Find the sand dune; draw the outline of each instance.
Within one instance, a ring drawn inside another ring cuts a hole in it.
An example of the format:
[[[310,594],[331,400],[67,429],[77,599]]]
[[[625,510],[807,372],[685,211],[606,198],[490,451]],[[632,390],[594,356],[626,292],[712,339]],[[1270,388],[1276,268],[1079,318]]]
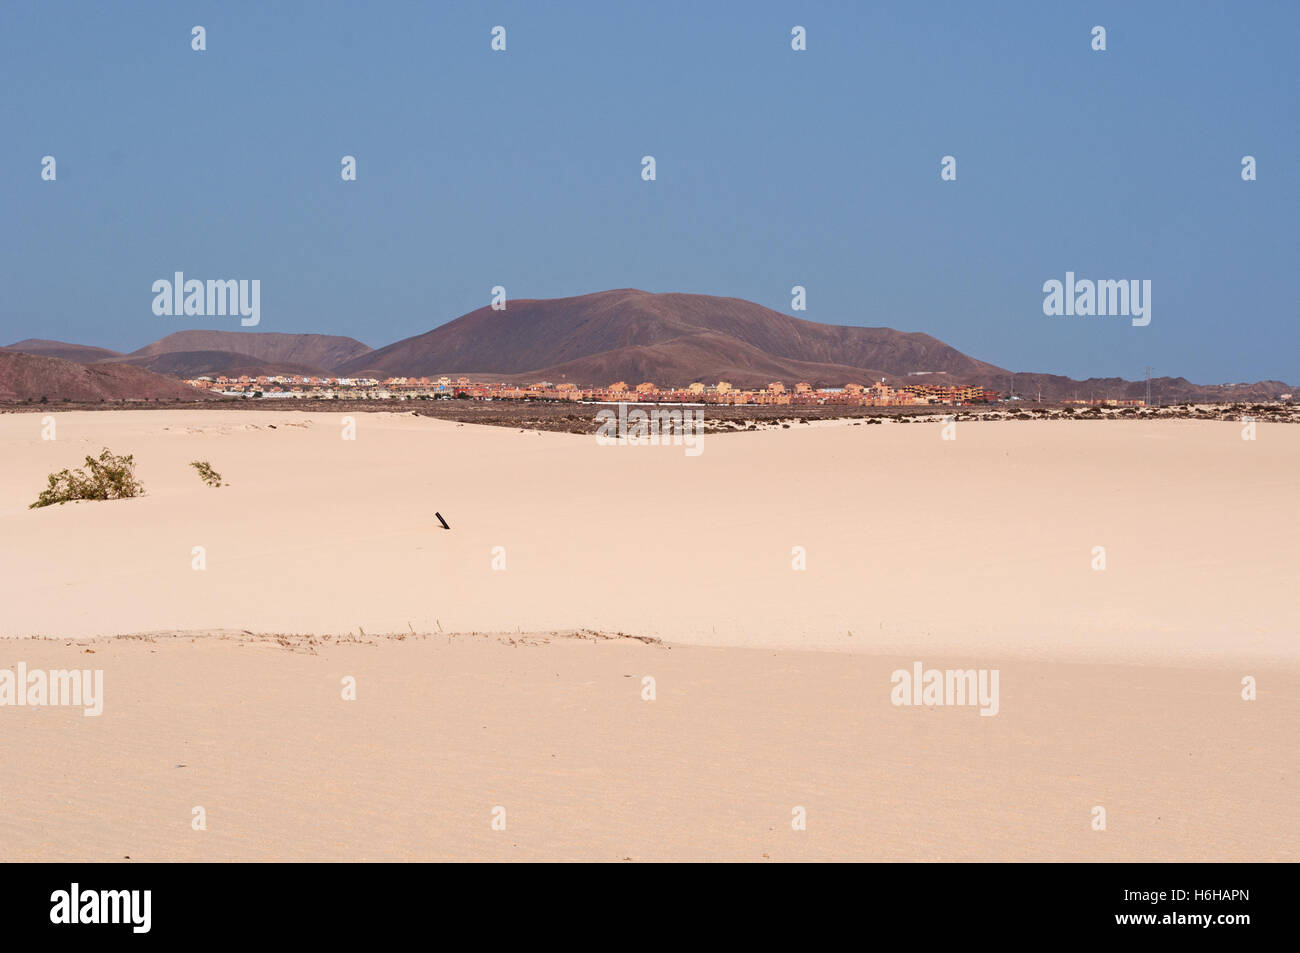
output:
[[[1233,424],[1189,421],[961,423],[956,441],[941,441],[938,425],[828,426],[707,437],[698,458],[671,447],[599,447],[591,437],[474,427],[400,414],[356,414],[357,440],[341,440],[341,414],[146,411],[56,414],[57,440],[40,440],[40,415],[0,414],[1,667],[96,667],[105,673],[104,715],[65,708],[1,707],[0,758],[23,769],[0,776],[0,859],[1021,859],[1297,859],[1296,744],[1300,617],[1293,594],[1300,429],[1261,425],[1253,443]],[[147,497],[28,510],[48,474],[104,447],[135,454]],[[999,669],[1002,699],[996,718],[967,707],[891,705],[891,673],[917,661],[942,668]],[[188,462],[208,459],[230,485],[205,488]],[[665,641],[538,635],[581,628]],[[192,807],[208,810],[208,831],[190,830]],[[357,701],[340,700],[340,679],[357,678]],[[807,808],[807,831],[790,829],[793,807]],[[1241,699],[1242,677],[1258,680],[1258,700]],[[506,807],[507,830],[491,830],[490,810]],[[1106,807],[1108,830],[1091,830],[1093,807]],[[656,678],[656,700],[640,698],[643,676]],[[1093,546],[1106,547],[1106,570],[1093,570]],[[807,569],[791,569],[794,546],[805,548]],[[205,548],[206,570],[192,569],[194,546]]]
[[[1256,442],[1242,441],[1234,424],[1203,421],[961,423],[956,441],[941,441],[937,424],[807,428],[708,437],[698,458],[671,447],[599,447],[591,437],[474,427],[400,414],[357,415],[357,440],[341,440],[340,415],[162,411],[59,414],[56,441],[41,441],[37,415],[1,415],[0,573],[21,597],[5,601],[0,634],[71,636],[212,628],[317,633],[598,628],[697,644],[876,650],[975,647],[1088,658],[1296,657],[1300,607],[1293,598],[1300,429],[1262,425]],[[50,472],[103,447],[135,454],[147,497],[27,511]],[[208,459],[230,485],[209,490],[187,464]],[[1093,546],[1106,547],[1107,569],[1092,570]],[[805,549],[807,570],[791,570],[795,546]],[[206,550],[206,571],[191,569],[195,546]],[[505,570],[493,570],[493,547],[504,547]]]

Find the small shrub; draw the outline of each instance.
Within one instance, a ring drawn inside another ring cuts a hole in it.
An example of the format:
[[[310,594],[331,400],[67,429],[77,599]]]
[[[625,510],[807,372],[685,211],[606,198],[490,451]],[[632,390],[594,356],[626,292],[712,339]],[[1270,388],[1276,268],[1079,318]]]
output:
[[[47,487],[29,508],[36,508],[78,500],[106,500],[137,497],[144,494],[144,489],[134,476],[134,463],[132,455],[115,456],[105,447],[98,458],[87,456],[85,469],[71,470],[66,469],[49,475]]]
[[[209,486],[214,487],[219,487],[223,485],[223,479],[221,475],[213,469],[207,461],[193,461],[189,464],[196,469],[203,482]]]

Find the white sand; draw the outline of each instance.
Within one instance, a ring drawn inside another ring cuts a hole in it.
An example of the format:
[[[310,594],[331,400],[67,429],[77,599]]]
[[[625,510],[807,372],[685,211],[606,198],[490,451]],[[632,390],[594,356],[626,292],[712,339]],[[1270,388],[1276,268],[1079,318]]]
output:
[[[57,441],[40,440],[40,415],[0,415],[0,635],[1,665],[98,666],[106,671],[106,714],[0,707],[0,758],[23,767],[0,780],[0,859],[485,858],[1297,859],[1300,609],[1294,593],[1300,428],[1261,424],[1252,443],[1232,423],[1194,422],[963,422],[952,442],[934,424],[823,427],[708,436],[698,458],[678,448],[599,447],[591,437],[474,427],[398,414],[357,414],[357,441],[339,439],[342,415],[288,412],[56,412]],[[85,641],[95,635],[221,629],[267,633],[360,633],[529,632],[583,628],[662,638],[672,649],[625,641],[514,646],[481,636],[318,646],[316,656],[256,640]],[[942,668],[1000,668],[1002,711],[992,719],[963,708],[896,708],[889,703],[889,672],[917,660]],[[28,510],[48,474],[104,447],[134,454],[147,497]],[[187,464],[207,459],[231,484],[210,490]],[[359,677],[358,702],[338,700],[343,674]],[[641,702],[637,678],[657,676],[659,700]],[[210,831],[189,830],[191,806],[208,807]],[[488,828],[492,805],[508,807],[508,832]],[[808,806],[809,830],[790,831],[790,808]],[[1088,828],[1093,805],[1108,807],[1108,831]],[[1259,700],[1240,700],[1242,675],[1259,679]],[[806,548],[807,570],[791,570],[793,546]],[[206,571],[191,569],[193,546],[206,548]],[[1092,570],[1093,546],[1106,547],[1107,569]],[[506,570],[492,570],[493,546],[505,547]]]
[[[83,635],[217,628],[316,633],[438,631],[599,628],[698,644],[876,650],[986,647],[1047,654],[1184,660],[1199,656],[1296,658],[1300,600],[1294,599],[1300,428],[1261,425],[1256,442],[1242,441],[1234,424],[1189,421],[964,423],[948,443],[935,424],[803,429],[709,436],[698,458],[672,447],[598,447],[592,437],[469,426],[398,414],[359,415],[356,441],[340,440],[339,414],[179,412],[57,414],[57,441],[41,442],[38,415],[1,415],[0,574],[21,598],[5,600],[0,635]],[[147,497],[27,511],[50,472],[103,447],[135,454]],[[209,490],[187,463],[207,459],[231,484]],[[1093,546],[1106,547],[1107,570],[1091,569]],[[794,546],[807,550],[807,571],[791,570]],[[505,547],[506,571],[491,570],[493,546]],[[207,571],[191,569],[194,546],[206,548]],[[433,512],[441,511],[453,528],[441,530]]]
[[[945,664],[1000,667],[1001,712],[984,718],[971,708],[895,707],[889,703],[889,673],[912,658],[573,640],[514,645],[495,636],[317,645],[314,655],[258,640],[108,640],[86,643],[0,641],[0,665],[97,666],[105,671],[105,708],[97,719],[66,708],[1,710],[0,861],[476,859],[706,860],[1300,860],[1295,770],[1300,678],[1294,669],[1260,668],[1258,701],[1241,701],[1235,671],[1051,663],[951,655]],[[356,678],[356,701],[341,700],[341,679]],[[656,700],[641,700],[643,676],[655,677]],[[790,828],[795,806],[807,810],[807,830]],[[191,830],[196,805],[207,812],[207,831]],[[496,806],[506,808],[506,831],[489,826]],[[1106,831],[1090,827],[1097,806],[1106,809]]]

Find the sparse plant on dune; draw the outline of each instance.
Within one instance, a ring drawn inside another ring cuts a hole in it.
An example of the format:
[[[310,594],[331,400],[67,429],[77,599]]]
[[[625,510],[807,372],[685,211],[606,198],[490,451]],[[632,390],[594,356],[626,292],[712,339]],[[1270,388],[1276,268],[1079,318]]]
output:
[[[195,468],[203,482],[209,486],[216,487],[221,487],[223,484],[223,479],[220,473],[216,472],[207,461],[192,461],[190,465]]]
[[[67,469],[49,475],[47,487],[29,508],[36,508],[78,500],[107,500],[136,497],[144,494],[144,488],[134,475],[133,455],[114,455],[105,447],[98,458],[87,455],[84,469],[71,470]]]

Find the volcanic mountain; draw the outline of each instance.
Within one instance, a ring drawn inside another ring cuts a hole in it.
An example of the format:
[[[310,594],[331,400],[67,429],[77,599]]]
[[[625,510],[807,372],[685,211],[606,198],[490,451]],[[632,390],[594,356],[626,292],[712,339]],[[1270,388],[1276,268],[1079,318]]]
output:
[[[741,299],[677,293],[657,294],[625,289],[559,299],[515,299],[499,312],[485,306],[426,333],[399,341],[341,364],[340,371],[388,376],[471,373],[570,379],[580,383],[607,383],[615,379],[648,380],[672,386],[722,378],[738,386],[761,385],[780,378],[829,385],[918,371],[945,372],[950,378],[973,382],[1007,374],[999,368],[967,356],[927,334],[825,324],[795,318]]]
[[[894,387],[904,382],[973,385],[1049,400],[1077,397],[1144,398],[1146,382],[1113,378],[1078,381],[1060,375],[1015,373],[969,356],[924,333],[818,323],[795,318],[742,299],[679,293],[653,294],[631,288],[558,299],[515,299],[499,312],[485,306],[432,330],[346,361],[339,368],[340,373],[379,377],[466,374],[512,381],[567,380],[582,385],[651,381],[661,386],[725,380],[740,388],[804,381],[820,387],[869,382],[885,376]],[[1218,387],[1197,385],[1182,378],[1152,378],[1151,397],[1163,400],[1270,400],[1291,389],[1278,380]]]
[[[459,375],[513,382],[568,381],[584,386],[651,381],[663,387],[724,380],[738,387],[761,387],[772,381],[806,381],[818,387],[871,382],[883,377],[892,385],[919,383],[975,385],[1031,398],[1144,398],[1147,382],[1113,378],[1078,381],[1059,375],[1013,372],[969,356],[924,333],[818,323],[793,317],[741,299],[682,293],[653,294],[631,288],[556,299],[515,299],[501,312],[485,306],[429,331],[374,350],[351,337],[317,334],[199,330],[178,331],[129,354],[50,341],[28,340],[8,349],[72,359],[92,367],[126,364],[177,377],[301,374],[316,376],[393,377]],[[1163,401],[1270,400],[1293,389],[1279,381],[1204,387],[1180,378],[1152,378],[1151,397]]]
[[[207,400],[216,398],[178,380],[125,364],[113,363],[81,364],[59,358],[35,355],[5,348],[0,350],[0,400],[48,400],[91,401],[132,399]]]

